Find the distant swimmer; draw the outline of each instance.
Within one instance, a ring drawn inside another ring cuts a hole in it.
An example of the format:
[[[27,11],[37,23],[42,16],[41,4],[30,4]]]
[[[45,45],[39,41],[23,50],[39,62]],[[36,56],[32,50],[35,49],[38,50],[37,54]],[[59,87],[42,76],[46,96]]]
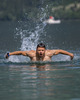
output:
[[[45,23],[52,24],[60,24],[62,22],[59,20],[55,20],[53,16],[50,16],[48,20],[44,21]]]
[[[51,61],[52,56],[59,54],[62,54],[70,56],[71,60],[72,60],[74,56],[73,53],[68,52],[64,50],[58,49],[60,50],[46,50],[46,48],[44,44],[43,43],[39,43],[36,48],[36,50],[24,51],[19,51],[11,52],[6,54],[6,58],[7,58],[12,55],[19,55],[28,56],[31,60],[32,61]]]

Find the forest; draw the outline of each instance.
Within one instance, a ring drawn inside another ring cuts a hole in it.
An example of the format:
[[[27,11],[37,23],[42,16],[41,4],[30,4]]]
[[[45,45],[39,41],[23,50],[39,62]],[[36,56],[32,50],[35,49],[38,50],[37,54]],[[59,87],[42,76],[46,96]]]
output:
[[[3,21],[7,21],[5,20],[12,21],[26,20],[30,20],[30,19],[34,20],[38,19],[36,20],[40,19],[40,17],[44,16],[45,13],[47,18],[48,17],[51,15],[55,17],[56,18],[62,19],[65,20],[73,20],[73,19],[77,20],[78,19],[79,21],[80,17],[80,0],[0,0],[0,20]]]

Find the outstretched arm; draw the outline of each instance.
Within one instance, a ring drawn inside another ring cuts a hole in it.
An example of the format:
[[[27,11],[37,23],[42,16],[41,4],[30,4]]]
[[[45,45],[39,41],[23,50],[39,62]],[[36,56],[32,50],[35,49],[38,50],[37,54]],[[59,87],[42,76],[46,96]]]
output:
[[[74,56],[73,53],[68,52],[64,50],[55,50],[54,53],[55,55],[60,54],[69,55],[71,57],[71,61],[72,60]]]
[[[12,55],[21,55],[26,56],[28,51],[16,51],[14,52],[8,53],[6,54],[6,58],[7,58]]]

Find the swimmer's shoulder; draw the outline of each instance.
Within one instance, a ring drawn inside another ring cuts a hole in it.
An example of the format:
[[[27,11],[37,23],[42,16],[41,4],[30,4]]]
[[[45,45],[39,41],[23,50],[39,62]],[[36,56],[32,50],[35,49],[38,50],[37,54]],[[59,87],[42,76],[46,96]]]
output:
[[[30,50],[29,52],[33,53],[37,52],[35,50]]]
[[[35,50],[30,50],[29,53],[30,54],[35,56],[36,52]]]
[[[29,50],[31,51],[26,51],[26,55],[30,57],[34,57],[36,55],[36,51],[34,50]]]
[[[55,50],[46,50],[46,54],[54,55],[53,54],[57,51]]]
[[[54,52],[56,50],[46,50],[47,54],[49,52]]]
[[[52,50],[46,50],[46,55],[50,55],[52,52]]]

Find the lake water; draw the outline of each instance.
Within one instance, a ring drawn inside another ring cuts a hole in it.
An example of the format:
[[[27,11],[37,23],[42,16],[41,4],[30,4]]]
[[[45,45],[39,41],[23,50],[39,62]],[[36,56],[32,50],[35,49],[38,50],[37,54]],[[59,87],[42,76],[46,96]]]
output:
[[[29,21],[24,21],[26,22],[19,21],[21,22],[0,22],[0,100],[80,100],[80,21],[63,21],[59,24],[50,25],[39,22],[37,23],[33,23]],[[51,62],[31,62],[28,57],[18,56],[10,56],[9,59],[5,59],[5,54],[8,52],[23,50],[31,50],[31,49],[35,50],[37,45],[40,41],[41,42],[45,43],[47,49],[61,49],[66,50],[73,53],[75,58],[71,61],[69,56],[59,54],[61,55],[53,56],[53,57]]]

